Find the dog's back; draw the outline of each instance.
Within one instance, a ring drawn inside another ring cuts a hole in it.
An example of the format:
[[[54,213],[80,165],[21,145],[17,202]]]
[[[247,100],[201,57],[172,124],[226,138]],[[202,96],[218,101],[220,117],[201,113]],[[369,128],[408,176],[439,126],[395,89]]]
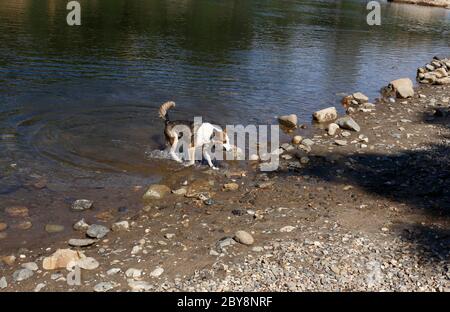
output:
[[[181,138],[180,134],[175,130],[177,126],[182,127],[188,127],[192,134],[191,140],[193,141],[193,134],[195,130],[194,127],[194,122],[185,120],[175,120],[171,121],[169,117],[168,111],[172,108],[176,106],[175,102],[170,101],[161,105],[158,112],[160,118],[164,120],[165,126],[164,132],[167,143],[173,145],[175,140]]]

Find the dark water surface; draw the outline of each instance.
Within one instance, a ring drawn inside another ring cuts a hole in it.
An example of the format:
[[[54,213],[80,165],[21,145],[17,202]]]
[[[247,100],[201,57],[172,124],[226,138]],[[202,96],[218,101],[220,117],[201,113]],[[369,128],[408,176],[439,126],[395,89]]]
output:
[[[175,100],[178,106],[172,117],[200,116],[219,123],[242,124],[270,122],[277,114],[296,113],[304,123],[309,121],[311,113],[316,109],[337,104],[342,92],[362,91],[374,99],[382,85],[399,76],[414,77],[416,68],[437,54],[449,54],[450,26],[450,11],[442,9],[382,3],[382,26],[369,27],[366,23],[366,1],[300,1],[202,0],[180,1],[146,0],[82,0],[82,27],[69,27],[66,23],[66,0],[0,0],[0,202],[11,204],[16,200],[26,204],[37,192],[24,186],[27,179],[44,175],[49,181],[49,188],[56,192],[78,187],[113,187],[157,181],[168,170],[166,161],[147,159],[145,152],[163,146],[162,122],[157,119],[156,108],[165,100]]]

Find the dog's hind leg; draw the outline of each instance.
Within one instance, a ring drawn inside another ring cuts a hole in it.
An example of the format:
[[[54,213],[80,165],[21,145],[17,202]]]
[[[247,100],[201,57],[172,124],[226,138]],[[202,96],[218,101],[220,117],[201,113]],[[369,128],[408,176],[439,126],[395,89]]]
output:
[[[211,157],[205,148],[203,150],[203,155],[204,157],[207,161],[210,167],[214,170],[218,170],[220,168],[215,167],[212,162]]]

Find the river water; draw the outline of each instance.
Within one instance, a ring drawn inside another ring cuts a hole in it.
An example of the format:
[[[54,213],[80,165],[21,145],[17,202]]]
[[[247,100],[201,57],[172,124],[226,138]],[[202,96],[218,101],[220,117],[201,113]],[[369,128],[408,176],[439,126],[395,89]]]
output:
[[[362,91],[373,99],[378,95],[379,88],[391,80],[403,76],[414,78],[416,69],[435,55],[449,54],[450,26],[450,10],[382,2],[382,26],[368,26],[366,22],[366,1],[302,1],[202,0],[180,1],[146,0],[81,0],[82,26],[69,27],[66,23],[66,0],[0,0],[0,207],[39,201],[38,191],[28,185],[34,179],[45,177],[52,197],[69,190],[127,186],[157,181],[170,171],[171,162],[149,158],[146,152],[163,147],[162,123],[157,117],[156,109],[163,101],[174,100],[178,104],[171,117],[188,119],[194,116],[222,124],[270,123],[276,115],[296,113],[301,122],[309,123],[311,114],[316,109],[336,105],[344,92]],[[70,199],[60,198],[61,206]]]

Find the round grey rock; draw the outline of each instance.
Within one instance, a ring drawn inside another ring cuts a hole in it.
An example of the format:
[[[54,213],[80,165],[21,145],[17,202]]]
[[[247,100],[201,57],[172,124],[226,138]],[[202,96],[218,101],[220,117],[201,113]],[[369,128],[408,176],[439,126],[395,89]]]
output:
[[[13,274],[13,280],[17,282],[19,282],[27,279],[33,276],[34,274],[34,272],[32,270],[25,268],[17,270]]]
[[[69,239],[68,244],[73,247],[86,247],[92,245],[97,241],[93,239]]]
[[[104,237],[110,232],[109,228],[106,227],[102,225],[95,224],[91,225],[90,225],[86,233],[88,237],[100,239]]]

